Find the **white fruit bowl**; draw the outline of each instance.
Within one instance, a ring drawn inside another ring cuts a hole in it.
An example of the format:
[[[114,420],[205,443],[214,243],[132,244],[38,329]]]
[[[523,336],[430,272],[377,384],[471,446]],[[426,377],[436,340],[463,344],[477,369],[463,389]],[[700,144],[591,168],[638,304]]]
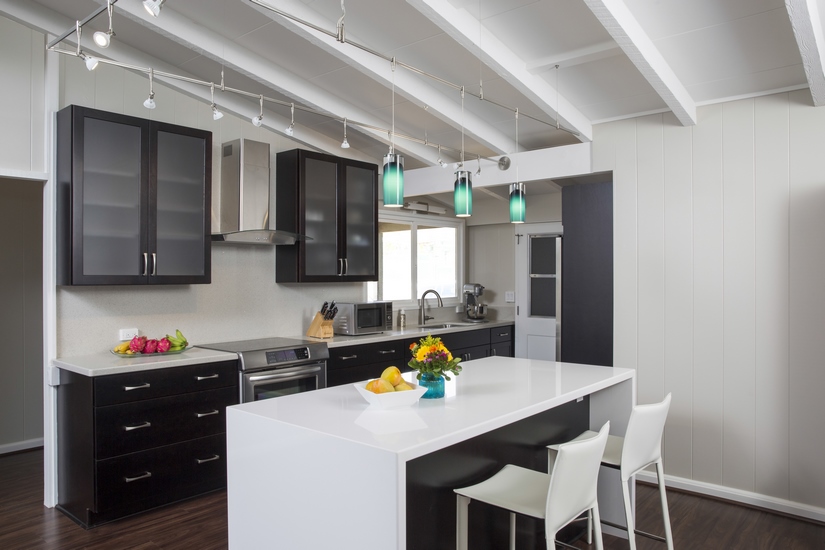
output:
[[[367,402],[372,406],[385,409],[397,408],[410,406],[416,403],[426,391],[426,388],[407,382],[414,388],[410,390],[377,394],[370,391],[365,388],[367,381],[363,381],[358,383],[353,384],[356,389]]]

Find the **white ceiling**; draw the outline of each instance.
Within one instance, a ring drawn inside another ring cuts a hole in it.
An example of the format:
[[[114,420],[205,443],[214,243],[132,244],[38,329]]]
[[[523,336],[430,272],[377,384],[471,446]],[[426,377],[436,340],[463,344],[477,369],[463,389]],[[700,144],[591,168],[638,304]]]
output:
[[[393,74],[390,61],[334,39],[245,0],[166,0],[158,19],[148,16],[138,0],[119,0],[114,7],[115,42],[108,50],[97,49],[90,39],[93,31],[107,29],[105,12],[84,27],[82,49],[99,56],[219,83],[223,67],[227,86],[312,108],[334,118],[296,111],[296,138],[306,146],[340,155],[343,117],[383,129],[371,130],[349,124],[348,139],[354,148],[379,163],[388,148],[387,129],[392,128],[394,98],[396,132],[444,145],[443,159],[458,161],[463,127],[465,158],[490,157],[590,140],[594,124],[646,114],[672,111],[682,124],[695,124],[696,106],[802,88],[821,89],[824,81],[821,58],[823,0],[345,0],[345,38],[400,62]],[[40,30],[60,34],[107,2],[103,0],[0,0],[0,13]],[[342,11],[342,0],[261,0],[276,8],[334,33]],[[395,147],[406,156],[406,169],[436,164],[437,150],[398,136]],[[216,91],[216,102],[247,118],[258,113],[258,100]],[[265,119],[272,131],[282,132],[289,121],[289,108],[267,102]],[[404,68],[404,63],[466,89],[463,110],[458,89]],[[71,34],[60,47],[73,49],[75,37]],[[555,128],[557,117],[572,133]],[[197,96],[208,102],[208,87]],[[519,110],[517,147],[515,109]],[[481,91],[486,101],[473,97]]]

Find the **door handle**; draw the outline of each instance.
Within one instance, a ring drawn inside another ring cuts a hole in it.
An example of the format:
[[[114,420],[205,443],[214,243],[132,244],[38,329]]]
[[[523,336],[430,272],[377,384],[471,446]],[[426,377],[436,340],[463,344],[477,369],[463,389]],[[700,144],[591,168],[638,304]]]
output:
[[[338,261],[338,276],[342,276],[343,274],[343,259],[339,258]]]
[[[348,262],[347,258],[343,258],[344,266],[343,274],[346,275],[348,274]]]
[[[141,424],[132,426],[124,426],[124,431],[130,431],[151,427],[151,423],[147,421]]]
[[[249,380],[253,382],[282,379],[283,378],[301,378],[308,374],[320,371],[322,367],[316,367],[309,369],[304,369],[299,372],[289,372],[255,376],[250,376]]]
[[[214,415],[219,414],[219,410],[215,410],[205,413],[196,413],[196,417],[198,418],[202,418],[202,417]]]
[[[144,383],[144,384],[136,386],[124,386],[123,389],[125,391],[130,391],[138,389],[143,389],[148,388],[150,387],[150,383]]]
[[[204,376],[196,376],[196,381],[200,381],[204,380],[213,379],[219,378],[219,374],[212,374],[214,375]]]
[[[153,268],[152,269],[152,276],[156,276],[157,274],[157,254],[153,252],[152,255]]]
[[[143,253],[144,267],[142,275],[147,277],[148,271],[148,253],[145,252]]]
[[[125,482],[128,483],[142,479],[150,478],[152,476],[151,472],[147,471],[142,474],[134,477],[124,477]]]
[[[203,459],[196,459],[196,464],[201,464],[217,460],[221,459],[220,458],[220,456],[216,454],[209,458]]]

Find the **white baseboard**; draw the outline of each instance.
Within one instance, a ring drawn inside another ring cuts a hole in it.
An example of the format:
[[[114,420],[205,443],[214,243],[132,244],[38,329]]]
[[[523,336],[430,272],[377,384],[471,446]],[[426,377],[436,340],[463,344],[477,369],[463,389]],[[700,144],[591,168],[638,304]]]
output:
[[[44,446],[44,442],[43,438],[37,438],[24,441],[0,445],[0,455]]]
[[[825,522],[825,508],[818,507],[746,491],[688,479],[665,475],[665,486],[723,499],[821,522]],[[638,480],[650,483],[657,484],[657,479],[655,473],[647,472],[641,472],[635,475]]]

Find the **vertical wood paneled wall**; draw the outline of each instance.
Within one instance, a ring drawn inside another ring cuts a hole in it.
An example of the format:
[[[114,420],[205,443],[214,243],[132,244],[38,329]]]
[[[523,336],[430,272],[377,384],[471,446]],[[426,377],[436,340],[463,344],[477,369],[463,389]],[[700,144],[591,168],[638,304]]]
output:
[[[594,127],[593,170],[614,172],[615,366],[637,368],[639,403],[654,402],[673,392],[673,401],[665,435],[665,471],[669,475],[818,508],[825,507],[825,246],[825,109],[813,107],[808,89],[699,108],[697,126],[683,128],[669,112]]]

